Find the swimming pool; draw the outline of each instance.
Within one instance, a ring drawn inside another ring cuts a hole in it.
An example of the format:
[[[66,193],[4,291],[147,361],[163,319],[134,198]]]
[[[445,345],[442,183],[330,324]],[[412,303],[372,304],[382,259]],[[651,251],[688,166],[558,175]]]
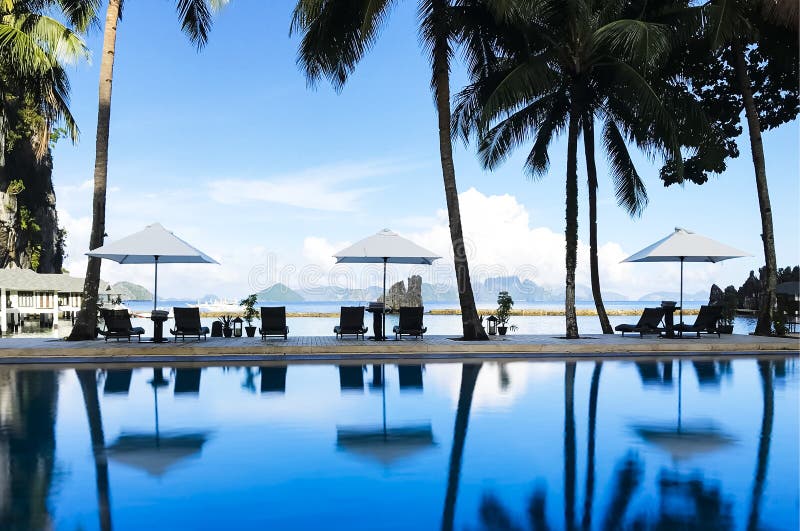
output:
[[[275,365],[223,367],[116,367],[55,370],[23,370],[0,367],[0,529],[307,529],[468,529],[749,528],[798,529],[798,434],[800,370],[796,356],[765,359],[664,359],[659,361],[430,363],[423,365]]]

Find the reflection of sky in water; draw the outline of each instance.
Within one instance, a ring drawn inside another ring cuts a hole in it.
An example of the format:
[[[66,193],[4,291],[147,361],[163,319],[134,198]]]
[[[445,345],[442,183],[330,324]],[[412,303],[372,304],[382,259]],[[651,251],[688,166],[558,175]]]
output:
[[[115,529],[236,529],[250,526],[304,529],[440,528],[446,499],[462,371],[460,363],[426,364],[422,369],[423,389],[414,385],[415,372],[407,372],[403,383],[396,365],[386,365],[383,390],[372,365],[340,374],[336,365],[293,365],[285,372],[285,393],[281,370],[271,372],[263,394],[258,368],[203,368],[198,393],[193,393],[191,376],[179,385],[189,393],[175,393],[177,373],[164,368],[169,385],[158,388],[158,425],[161,436],[201,433],[206,437],[199,450],[178,449],[158,475],[111,455],[108,461],[112,521]],[[678,410],[678,362],[666,371],[664,364],[603,363],[597,398],[592,528],[602,528],[607,517],[621,518],[626,527],[635,523],[684,525],[689,516],[718,503],[729,515],[731,528],[746,529],[755,491],[764,490],[757,507],[761,526],[794,530],[798,524],[798,366],[796,358],[773,363],[774,412],[763,484],[757,481],[763,414],[762,378],[753,359],[725,363],[682,361]],[[483,363],[474,390],[456,497],[454,527],[479,528],[490,519],[506,518],[527,529],[532,496],[537,487],[544,495],[541,515],[553,529],[565,527],[565,500],[574,506],[574,519],[579,527],[586,508],[588,414],[594,362],[578,362],[574,382],[575,452],[565,451],[565,365],[557,362],[492,363]],[[74,370],[59,373],[54,470],[48,503],[55,529],[99,529],[95,473],[83,396]],[[98,383],[105,442],[110,447],[122,434],[155,434],[153,369],[134,370],[127,394],[104,394],[105,374]],[[636,427],[678,428],[679,416],[683,431],[709,428],[724,435],[725,442],[689,444],[677,458],[668,445],[648,441]],[[337,428],[383,431],[384,403],[386,426],[395,437],[417,436],[412,442],[401,440],[388,458],[385,449],[350,449],[337,443]],[[575,466],[574,487],[565,481],[565,462]],[[342,392],[341,381],[358,388]],[[429,425],[432,438],[418,432]],[[22,450],[11,459],[25,458]],[[615,504],[615,496],[629,501]]]

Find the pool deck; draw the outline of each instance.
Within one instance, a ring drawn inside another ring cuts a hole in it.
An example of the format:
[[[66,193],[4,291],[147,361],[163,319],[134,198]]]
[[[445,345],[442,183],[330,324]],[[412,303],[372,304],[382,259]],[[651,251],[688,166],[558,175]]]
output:
[[[70,342],[53,338],[21,338],[5,337],[0,340],[0,364],[102,363],[222,361],[283,361],[389,359],[482,359],[504,358],[525,359],[545,358],[629,358],[662,356],[682,353],[702,356],[739,355],[797,355],[800,351],[800,339],[742,335],[704,336],[700,338],[669,339],[652,336],[586,335],[577,340],[570,340],[548,335],[522,335],[494,336],[490,341],[460,341],[448,336],[426,336],[423,340],[411,339],[381,342],[350,339],[338,340],[331,336],[309,336],[291,337],[287,340],[272,337],[263,342],[260,337],[250,338],[190,340],[157,344],[102,340]]]

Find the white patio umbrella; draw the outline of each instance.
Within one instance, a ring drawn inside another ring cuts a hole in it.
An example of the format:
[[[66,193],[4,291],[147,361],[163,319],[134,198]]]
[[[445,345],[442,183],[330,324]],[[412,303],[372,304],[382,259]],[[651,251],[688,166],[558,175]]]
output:
[[[90,251],[86,255],[110,260],[123,264],[155,264],[154,295],[154,311],[157,304],[158,263],[202,263],[219,264],[215,260],[176,236],[158,223],[153,223],[143,230]]]
[[[383,263],[384,267],[383,274],[383,295],[384,305],[386,301],[386,267],[388,263],[399,264],[417,264],[430,265],[437,259],[442,258],[434,253],[421,247],[407,239],[402,237],[388,229],[384,229],[376,234],[363,239],[335,254],[336,263]],[[383,318],[383,333],[385,336],[385,312]]]
[[[673,233],[623,260],[622,262],[681,262],[680,279],[680,323],[682,323],[683,277],[683,262],[707,262],[714,263],[734,258],[753,256],[745,252],[682,228],[676,227]]]

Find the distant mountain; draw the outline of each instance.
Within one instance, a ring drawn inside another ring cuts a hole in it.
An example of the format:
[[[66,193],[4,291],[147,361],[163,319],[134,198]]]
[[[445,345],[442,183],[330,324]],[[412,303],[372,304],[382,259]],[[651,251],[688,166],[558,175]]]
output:
[[[637,299],[640,301],[660,301],[665,300],[680,301],[680,292],[651,292]],[[683,301],[704,301],[708,300],[709,294],[704,291],[700,291],[693,293],[683,293]]]
[[[435,285],[424,283],[422,285],[422,296],[423,304],[430,302],[431,303],[435,303],[452,302],[457,303],[459,299],[457,291],[454,286],[440,285]]]
[[[123,281],[122,282],[118,282],[112,285],[112,290],[120,293],[122,300],[137,300],[146,301],[153,300],[153,296],[151,292],[143,286],[131,282]]]
[[[280,283],[276,283],[268,288],[257,293],[258,300],[266,302],[301,302],[305,300],[302,296],[284,284]]]

